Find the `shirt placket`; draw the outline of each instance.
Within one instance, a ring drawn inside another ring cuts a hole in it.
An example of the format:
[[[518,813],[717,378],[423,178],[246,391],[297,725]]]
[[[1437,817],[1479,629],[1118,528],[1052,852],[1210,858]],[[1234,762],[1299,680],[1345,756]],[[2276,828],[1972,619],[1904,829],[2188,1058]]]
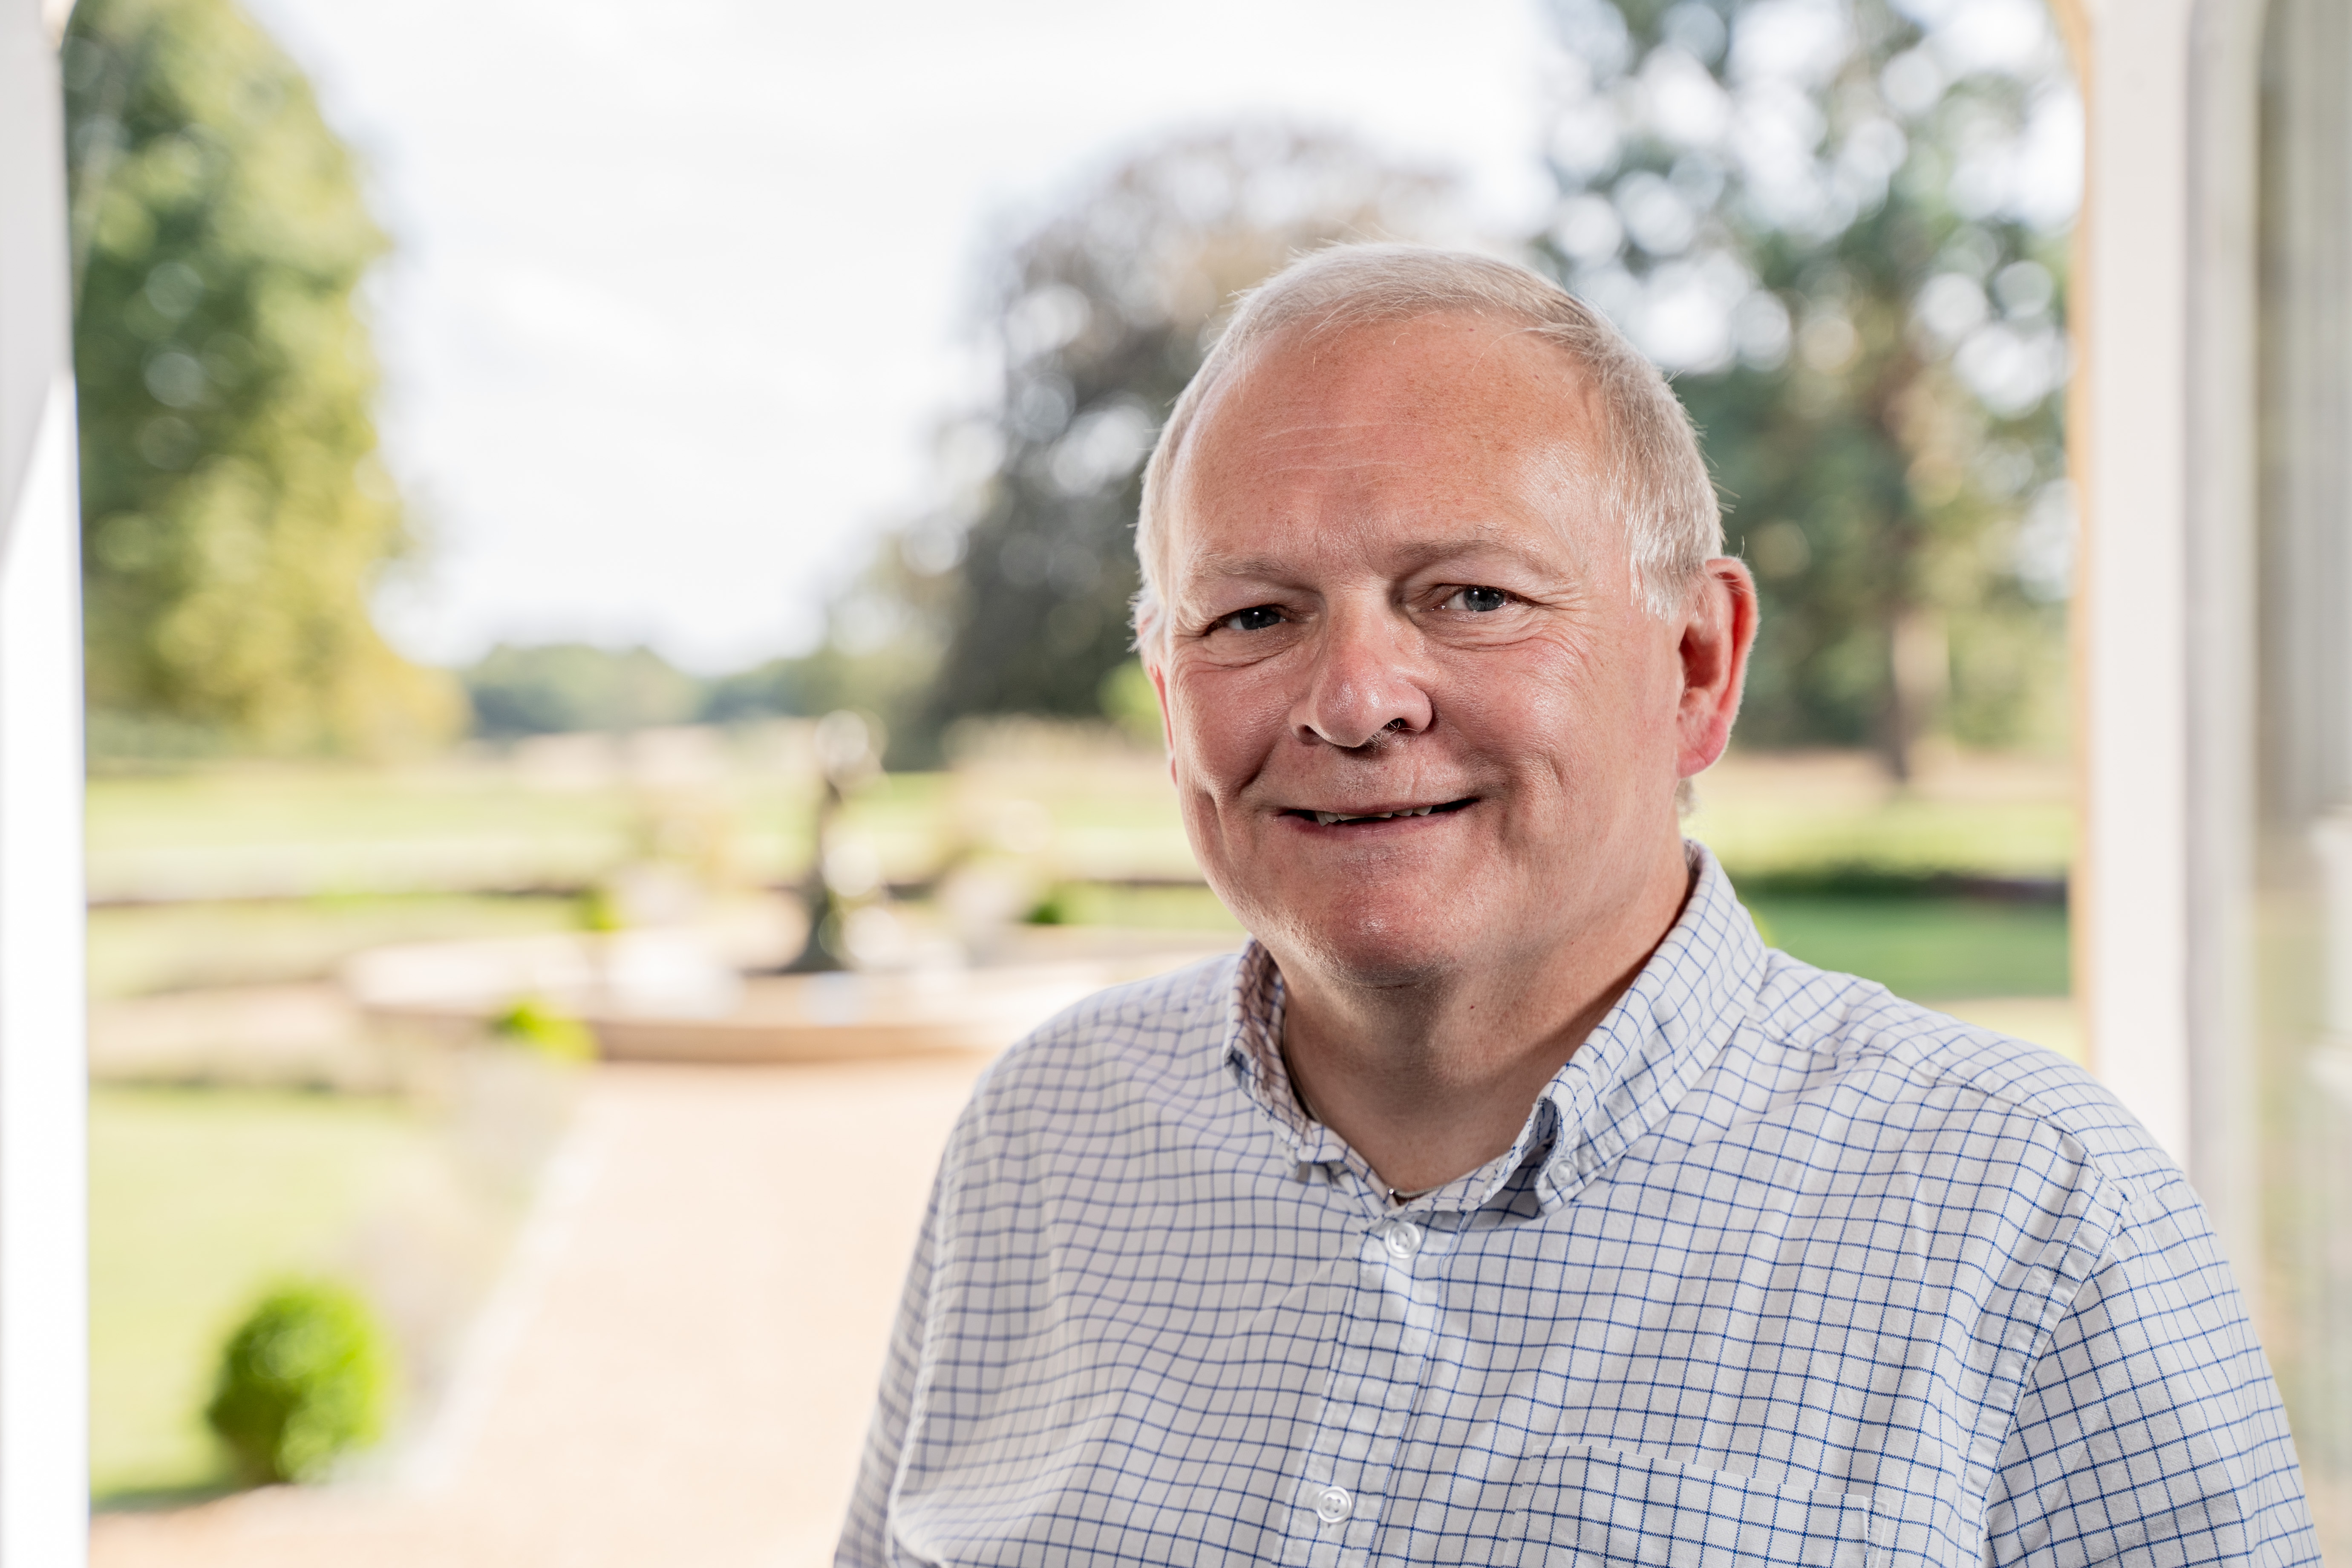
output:
[[[1376,1220],[1357,1234],[1356,1289],[1339,1326],[1322,1415],[1297,1477],[1282,1562],[1292,1568],[1365,1568],[1371,1561],[1395,1468],[1427,1368],[1437,1321],[1434,1258],[1424,1215],[1396,1215]]]

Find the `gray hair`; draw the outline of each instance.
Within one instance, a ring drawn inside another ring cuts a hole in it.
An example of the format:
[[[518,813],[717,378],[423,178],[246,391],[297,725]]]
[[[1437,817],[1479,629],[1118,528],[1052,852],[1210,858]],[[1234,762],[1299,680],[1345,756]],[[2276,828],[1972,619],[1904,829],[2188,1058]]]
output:
[[[1686,412],[1660,373],[1593,309],[1528,268],[1475,254],[1395,244],[1339,245],[1303,258],[1244,296],[1205,361],[1176,403],[1145,469],[1136,537],[1142,583],[1133,608],[1139,644],[1155,637],[1161,616],[1171,489],[1183,447],[1211,393],[1268,340],[1297,327],[1313,335],[1447,312],[1497,317],[1559,346],[1586,373],[1604,413],[1600,476],[1624,528],[1637,589],[1651,614],[1671,616],[1722,544],[1721,507]]]

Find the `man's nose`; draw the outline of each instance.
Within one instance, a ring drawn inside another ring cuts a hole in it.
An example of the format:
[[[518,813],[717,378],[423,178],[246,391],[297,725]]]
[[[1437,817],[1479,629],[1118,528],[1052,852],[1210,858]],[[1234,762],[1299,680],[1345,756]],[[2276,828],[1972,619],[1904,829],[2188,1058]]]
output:
[[[1392,611],[1351,609],[1330,616],[1319,629],[1307,686],[1294,704],[1291,725],[1300,739],[1319,741],[1347,750],[1360,749],[1387,731],[1420,732],[1428,727],[1433,715],[1426,674],[1416,657],[1418,639],[1410,625]]]

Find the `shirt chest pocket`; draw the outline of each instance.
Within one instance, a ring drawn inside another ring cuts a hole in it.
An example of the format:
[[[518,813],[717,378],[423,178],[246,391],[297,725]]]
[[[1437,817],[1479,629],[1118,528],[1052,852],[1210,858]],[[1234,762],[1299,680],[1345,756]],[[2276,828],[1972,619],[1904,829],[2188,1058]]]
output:
[[[1519,1544],[1515,1568],[1596,1568],[1600,1565],[1639,1565],[1643,1568],[1788,1568],[1800,1564],[1833,1568],[1878,1568],[1884,1557],[1871,1549],[1871,1500],[1864,1494],[1768,1486],[1748,1478],[1591,1447],[1568,1447],[1545,1455],[1531,1479],[1516,1489],[1510,1538]]]

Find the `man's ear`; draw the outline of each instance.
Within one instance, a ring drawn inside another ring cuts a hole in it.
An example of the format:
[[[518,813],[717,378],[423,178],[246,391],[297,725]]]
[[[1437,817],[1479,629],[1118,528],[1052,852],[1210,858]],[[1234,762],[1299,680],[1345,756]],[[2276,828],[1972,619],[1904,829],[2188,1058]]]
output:
[[[1165,669],[1149,645],[1150,639],[1147,636],[1145,647],[1140,650],[1145,670],[1154,690],[1163,731],[1163,742],[1171,781],[1175,778],[1175,747],[1171,719]]]
[[[1734,557],[1717,557],[1707,562],[1681,614],[1678,650],[1684,683],[1677,717],[1679,734],[1678,777],[1688,778],[1712,765],[1725,749],[1740,703],[1748,661],[1759,626],[1759,604],[1753,577],[1745,563]]]

